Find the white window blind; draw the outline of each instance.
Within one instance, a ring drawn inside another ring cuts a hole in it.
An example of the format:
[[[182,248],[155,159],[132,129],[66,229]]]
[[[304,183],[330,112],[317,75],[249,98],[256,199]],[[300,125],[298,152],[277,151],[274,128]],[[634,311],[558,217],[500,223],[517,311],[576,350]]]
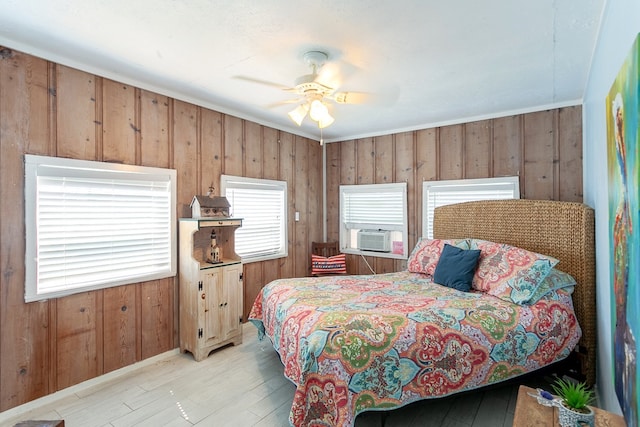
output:
[[[427,181],[423,182],[423,234],[428,238],[433,238],[433,220],[435,208],[440,206],[471,201],[506,199],[515,199],[519,198],[519,179],[516,175],[511,177],[504,177],[480,179],[453,180],[439,181]]]
[[[408,235],[407,212],[407,183],[389,183],[387,184],[340,185],[340,248],[344,253],[364,254],[374,256],[403,259],[407,254]],[[391,246],[390,251],[373,252],[365,249],[360,249],[358,242],[358,233],[368,231],[389,231]]]
[[[30,301],[60,296],[83,291],[174,276],[176,272],[175,223],[175,170],[162,169],[26,155],[25,161],[26,229],[26,277],[25,300]]]
[[[243,219],[243,225],[235,232],[235,249],[237,254],[241,256],[243,262],[249,262],[276,258],[288,256],[286,219],[287,183],[283,181],[266,180],[223,175],[221,179],[222,192],[230,203],[232,216]]]
[[[403,207],[405,203],[406,185],[398,185],[388,186],[381,184],[384,188],[369,185],[353,186],[342,186],[343,220],[348,229],[369,229],[402,230],[404,225],[404,211]]]

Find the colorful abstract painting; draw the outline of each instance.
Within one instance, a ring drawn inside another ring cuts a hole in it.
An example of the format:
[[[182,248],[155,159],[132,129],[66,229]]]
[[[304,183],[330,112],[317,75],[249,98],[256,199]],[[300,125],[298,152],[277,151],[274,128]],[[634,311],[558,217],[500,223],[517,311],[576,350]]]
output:
[[[609,202],[609,225],[612,295],[612,326],[614,363],[613,368],[615,390],[628,426],[638,427],[638,409],[639,405],[638,386],[640,379],[637,368],[638,340],[640,332],[640,286],[640,237],[639,192],[640,158],[638,150],[639,137],[639,66],[640,50],[639,37],[637,37],[609,92],[606,102]]]

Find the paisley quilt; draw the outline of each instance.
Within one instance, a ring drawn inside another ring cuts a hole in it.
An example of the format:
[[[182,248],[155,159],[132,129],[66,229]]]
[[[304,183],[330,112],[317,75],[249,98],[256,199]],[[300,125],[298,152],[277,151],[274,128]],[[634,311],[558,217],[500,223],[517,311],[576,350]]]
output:
[[[462,292],[436,284],[425,275],[406,271],[372,276],[338,276],[315,278],[279,279],[265,286],[253,305],[249,318],[258,328],[261,336],[267,334],[284,365],[284,375],[297,386],[290,414],[290,423],[294,426],[352,426],[357,414],[369,410],[387,410],[419,400],[444,396],[502,381],[542,367],[566,357],[578,342],[581,334],[568,291],[557,290],[530,306],[515,304],[481,292]]]

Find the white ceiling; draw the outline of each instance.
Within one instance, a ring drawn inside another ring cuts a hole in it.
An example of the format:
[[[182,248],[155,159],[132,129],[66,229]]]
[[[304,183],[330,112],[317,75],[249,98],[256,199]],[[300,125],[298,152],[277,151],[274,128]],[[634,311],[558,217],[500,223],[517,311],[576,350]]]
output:
[[[293,98],[275,85],[258,84],[251,78],[293,87],[296,78],[311,71],[302,58],[307,50],[327,51],[330,60],[322,71],[322,77],[339,91],[364,92],[369,95],[366,103],[357,105],[331,104],[330,110],[336,122],[323,130],[325,141],[339,141],[581,103],[605,0],[312,0],[0,0],[0,44],[69,66],[317,140],[321,132],[308,117],[299,128],[286,115],[296,104],[272,105]]]

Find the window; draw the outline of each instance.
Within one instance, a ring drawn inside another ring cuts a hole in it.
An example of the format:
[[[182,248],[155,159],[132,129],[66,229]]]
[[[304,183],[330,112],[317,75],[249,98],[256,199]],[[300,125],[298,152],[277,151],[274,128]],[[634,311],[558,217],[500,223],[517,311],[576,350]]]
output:
[[[340,244],[341,252],[399,259],[406,259],[408,254],[407,249],[408,240],[407,213],[407,183],[392,183],[390,184],[353,185],[340,185]]]
[[[423,182],[423,222],[422,226],[423,236],[429,238],[433,238],[433,218],[435,208],[440,206],[470,201],[505,199],[519,199],[519,179],[516,175],[511,177],[504,177],[480,179],[471,179],[439,181],[427,181]]]
[[[176,220],[175,215],[176,174],[174,170],[48,157],[25,155],[26,284],[25,289],[25,302],[62,296],[84,291],[175,276],[176,272]]]
[[[284,257],[288,256],[287,235],[287,182],[281,181],[259,179],[222,175],[221,180],[222,194],[226,196],[231,206],[230,211],[232,216],[244,219],[242,226],[235,232],[235,250],[244,263]]]

